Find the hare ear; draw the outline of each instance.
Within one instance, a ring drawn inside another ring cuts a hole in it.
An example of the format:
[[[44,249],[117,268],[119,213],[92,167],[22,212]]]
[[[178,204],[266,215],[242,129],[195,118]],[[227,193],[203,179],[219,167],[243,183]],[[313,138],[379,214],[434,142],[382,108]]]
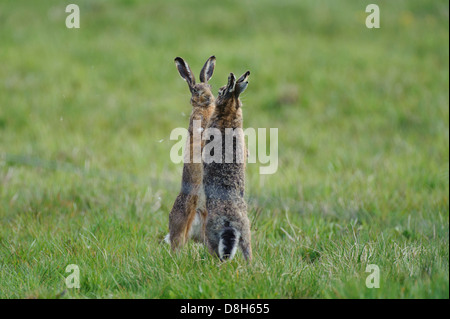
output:
[[[175,59],[175,63],[179,72],[179,73],[183,79],[187,82],[190,88],[192,88],[195,84],[195,78],[188,64],[182,58],[178,57],[176,58]]]
[[[232,73],[231,72],[228,78],[228,82],[226,87],[226,91],[229,93],[231,93],[235,91],[236,83],[236,79],[234,74]]]
[[[250,74],[250,71],[248,71],[244,73],[237,81],[238,82],[242,82],[247,81]]]
[[[250,71],[246,71],[237,81],[236,86],[236,94],[239,95],[244,92],[248,85],[248,78],[250,74]]]
[[[215,66],[216,60],[215,56],[211,56],[206,62],[203,67],[200,73],[200,81],[204,83],[207,83],[211,77],[212,77]]]

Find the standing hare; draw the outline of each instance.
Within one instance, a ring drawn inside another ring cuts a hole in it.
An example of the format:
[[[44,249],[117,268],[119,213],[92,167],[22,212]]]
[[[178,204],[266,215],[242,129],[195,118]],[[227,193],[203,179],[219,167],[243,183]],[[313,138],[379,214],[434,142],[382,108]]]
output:
[[[202,149],[204,143],[202,139],[196,140],[193,135],[194,125],[193,121],[201,121],[198,130],[203,131],[206,127],[215,107],[215,98],[211,91],[211,86],[207,83],[212,76],[214,69],[216,60],[214,56],[211,56],[204,65],[200,73],[200,83],[195,83],[195,78],[189,66],[182,58],[178,57],[174,60],[181,76],[188,84],[191,94],[191,99],[192,111],[190,118],[188,133],[188,138],[186,142],[186,151],[189,147],[189,153],[186,153],[182,176],[182,181],[181,190],[176,199],[169,216],[169,234],[166,238],[166,242],[170,240],[172,250],[175,250],[186,243],[190,237],[198,241],[204,242],[204,227],[207,214],[204,206],[200,202],[204,196],[202,184],[203,180],[203,165],[201,162],[201,157],[197,164],[194,160],[194,151]]]
[[[237,80],[232,72],[228,79],[228,84],[219,90],[214,113],[211,117],[204,139],[214,130],[220,131],[222,137],[221,146],[221,159],[219,163],[207,159],[209,143],[214,143],[215,135],[213,140],[206,141],[204,152],[204,172],[203,181],[206,199],[206,208],[208,212],[206,223],[206,240],[208,248],[211,254],[218,256],[221,260],[233,258],[239,245],[246,260],[251,262],[252,256],[250,223],[247,214],[247,206],[244,198],[246,150],[243,131],[242,103],[239,98],[240,94],[247,88],[250,72],[248,71]],[[231,130],[232,136],[227,136]],[[232,142],[226,143],[227,140]],[[227,155],[231,154],[231,158]]]

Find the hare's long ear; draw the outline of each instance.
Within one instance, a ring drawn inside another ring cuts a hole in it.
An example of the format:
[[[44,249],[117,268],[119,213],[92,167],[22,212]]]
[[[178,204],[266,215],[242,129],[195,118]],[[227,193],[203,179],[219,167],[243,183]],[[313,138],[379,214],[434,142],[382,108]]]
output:
[[[179,73],[184,80],[188,83],[190,89],[192,90],[192,89],[195,84],[195,78],[188,64],[182,58],[178,57],[176,58],[175,59],[175,63],[179,72]]]
[[[250,71],[247,71],[237,80],[236,85],[236,93],[238,96],[243,92],[244,92],[248,85],[248,78],[250,74]]]
[[[245,72],[242,76],[241,74],[241,77],[237,80],[238,84],[239,82],[243,82],[247,81],[250,74],[250,71]]]
[[[216,60],[215,56],[211,56],[205,63],[200,73],[200,81],[204,83],[207,83],[211,77],[212,77],[215,66]]]
[[[234,74],[232,73],[231,72],[228,78],[228,82],[226,87],[226,91],[227,93],[231,93],[235,91],[236,85],[236,79]]]

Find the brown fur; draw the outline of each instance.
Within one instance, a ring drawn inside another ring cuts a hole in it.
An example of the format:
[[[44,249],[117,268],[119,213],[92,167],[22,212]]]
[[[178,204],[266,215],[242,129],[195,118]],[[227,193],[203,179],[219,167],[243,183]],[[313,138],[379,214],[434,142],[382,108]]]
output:
[[[244,198],[245,184],[245,160],[240,164],[236,158],[236,150],[239,146],[246,156],[244,137],[242,131],[233,138],[233,163],[225,163],[225,128],[242,129],[243,125],[242,104],[238,96],[246,89],[249,72],[247,72],[240,79],[236,81],[233,74],[230,74],[228,85],[220,89],[217,99],[215,111],[210,120],[208,127],[220,129],[222,136],[222,163],[204,163],[204,171],[203,182],[206,199],[206,206],[208,213],[206,224],[206,240],[210,253],[222,259],[220,248],[220,243],[226,230],[231,231],[238,235],[235,242],[241,249],[246,260],[250,261],[252,256],[250,222],[247,216],[247,205]]]
[[[207,60],[200,74],[201,83],[196,84],[195,79],[187,63],[180,58],[175,59],[180,74],[187,82],[192,95],[190,101],[193,108],[190,117],[188,132],[189,136],[187,140],[190,148],[189,161],[185,163],[183,169],[181,190],[176,199],[169,216],[169,232],[172,251],[184,245],[191,236],[196,240],[204,242],[204,226],[207,214],[206,209],[201,202],[202,197],[204,197],[202,184],[203,182],[203,167],[202,163],[193,163],[193,152],[196,147],[193,135],[193,120],[201,120],[201,128],[204,130],[214,110],[215,104],[215,99],[211,91],[211,87],[207,82],[212,75],[216,58],[212,57]],[[201,234],[191,233],[192,224],[196,216],[196,213],[202,224],[202,228]],[[200,150],[203,149],[204,143],[200,138]]]

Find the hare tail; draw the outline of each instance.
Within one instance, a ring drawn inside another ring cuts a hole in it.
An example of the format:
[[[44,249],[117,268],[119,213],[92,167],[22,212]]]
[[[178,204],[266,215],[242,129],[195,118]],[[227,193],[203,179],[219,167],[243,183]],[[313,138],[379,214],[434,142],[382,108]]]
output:
[[[228,259],[232,260],[235,254],[237,250],[240,237],[240,232],[234,228],[227,225],[223,230],[220,236],[219,247],[218,246],[219,258],[222,260]]]

